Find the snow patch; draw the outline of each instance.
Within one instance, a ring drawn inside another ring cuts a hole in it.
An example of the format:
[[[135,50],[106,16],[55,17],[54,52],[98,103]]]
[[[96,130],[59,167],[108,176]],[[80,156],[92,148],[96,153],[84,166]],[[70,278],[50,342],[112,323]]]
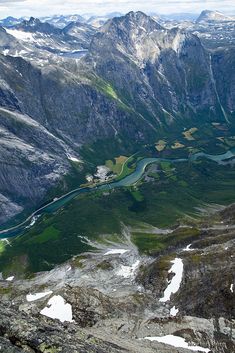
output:
[[[59,295],[57,296],[53,296],[48,302],[47,307],[46,307],[39,313],[45,316],[49,317],[53,319],[58,319],[62,322],[66,321],[70,322],[74,321],[72,319],[72,306],[67,303],[66,304],[64,298]]]
[[[14,280],[14,276],[11,276],[7,278],[6,281],[10,281],[10,282]]]
[[[6,50],[3,50],[2,54],[5,56],[7,56],[9,52],[9,49],[4,49]]]
[[[24,41],[35,42],[35,40],[32,34],[33,33],[25,32],[20,30],[12,29],[5,28],[6,32],[11,35],[15,37],[17,39]]]
[[[47,291],[49,292],[39,293],[31,294],[31,293],[27,295],[26,296],[26,300],[29,302],[37,301],[38,300],[44,298],[44,297],[49,295],[53,293],[52,291]]]
[[[144,339],[152,341],[158,341],[156,342],[167,344],[173,346],[177,348],[183,348],[188,349],[194,351],[200,352],[204,352],[209,353],[210,351],[210,349],[201,347],[199,346],[189,346],[189,345],[185,340],[185,339],[179,336],[169,335],[165,335],[167,336],[157,337],[145,337]]]
[[[182,259],[178,258],[176,258],[170,263],[174,263],[168,272],[169,273],[175,273],[175,275],[170,282],[168,286],[165,290],[164,292],[164,296],[160,299],[160,302],[165,302],[169,300],[170,300],[170,296],[175,293],[179,290],[182,278],[183,272],[183,263]]]
[[[190,245],[186,245],[188,246],[182,250],[184,251],[193,251],[195,250],[191,248],[191,245],[193,244],[188,244]]]
[[[68,154],[67,156],[70,161],[71,159],[71,161],[80,163],[82,161],[80,160],[79,159]]]
[[[130,250],[120,249],[112,249],[110,250],[103,255],[105,256],[109,255],[113,255],[120,254],[121,255],[129,251]]]
[[[170,313],[171,316],[176,316],[178,314],[179,310],[179,308],[178,310],[175,306],[171,308]]]
[[[140,262],[138,259],[132,266],[128,266],[122,265],[121,268],[115,273],[119,276],[123,276],[121,277],[128,278],[133,277],[135,273],[139,266]]]
[[[234,284],[231,284],[230,287],[230,292],[233,293],[234,291],[233,287],[234,289]]]

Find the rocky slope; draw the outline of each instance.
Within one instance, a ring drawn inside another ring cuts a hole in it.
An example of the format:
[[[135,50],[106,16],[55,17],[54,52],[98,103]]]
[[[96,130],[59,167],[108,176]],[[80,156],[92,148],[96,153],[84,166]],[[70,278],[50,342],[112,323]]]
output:
[[[0,185],[1,204],[0,207],[0,222],[2,223],[13,215],[22,211],[27,204],[30,208],[36,206],[42,199],[45,195],[48,189],[48,185],[56,185],[62,176],[68,173],[71,166],[67,157],[70,149],[64,142],[54,136],[41,125],[27,115],[18,113],[4,108],[0,108],[0,158],[1,162]]]
[[[91,41],[92,36],[96,33],[96,29],[93,27],[85,23],[79,22],[72,22],[69,24],[63,29],[63,33],[67,35],[69,35],[78,38],[83,47],[84,48],[88,48]]]
[[[140,255],[129,239],[127,229],[122,244],[103,244],[98,251],[74,258],[67,263],[51,271],[37,274],[30,280],[22,280],[11,278],[0,281],[1,302],[0,307],[0,341],[3,352],[63,352],[67,353],[75,351],[107,352],[155,352],[178,353],[198,351],[217,353],[231,353],[235,347],[234,305],[235,301],[234,290],[234,206],[218,213],[198,224],[199,236],[190,246],[182,245],[169,249],[155,258]],[[57,318],[63,319],[54,306],[54,314],[46,314],[41,312],[56,295],[62,297],[65,303],[64,312],[71,309],[72,316],[62,323]],[[186,346],[181,343],[178,347],[157,341],[162,338],[170,335],[186,340]],[[170,283],[175,281],[175,276],[179,285],[170,293],[169,298],[165,298]],[[172,264],[176,259],[182,263],[182,276],[179,276],[180,267],[176,266],[172,271]]]
[[[7,32],[12,35],[16,38],[24,42],[28,42],[36,48],[54,53],[59,52],[57,53],[76,50],[80,50],[88,47],[90,42],[91,35],[93,34],[88,25],[86,29],[83,28],[83,32],[86,31],[86,36],[76,36],[70,35],[69,31],[58,28],[46,22],[42,22],[38,19],[32,17],[28,20],[25,20],[19,24],[5,29]]]

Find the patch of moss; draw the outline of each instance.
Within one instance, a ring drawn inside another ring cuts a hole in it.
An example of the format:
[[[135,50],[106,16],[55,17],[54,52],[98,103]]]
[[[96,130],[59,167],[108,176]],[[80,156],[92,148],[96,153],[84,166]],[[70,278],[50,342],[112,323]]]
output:
[[[103,261],[97,265],[97,268],[105,271],[108,270],[114,269],[113,268],[110,262],[106,260],[105,260]]]
[[[137,247],[139,248],[140,252],[145,253],[149,255],[155,254],[167,249],[170,246],[179,246],[180,244],[184,244],[187,239],[191,239],[198,236],[200,233],[198,229],[194,228],[181,228],[170,234],[160,234],[150,233],[133,232],[132,236],[132,240]]]
[[[131,192],[131,194],[136,201],[140,202],[144,200],[144,198],[140,191],[137,189],[132,189]]]
[[[51,346],[45,343],[43,343],[38,347],[40,350],[40,352],[45,353],[57,353],[61,352],[62,348],[58,348],[54,346]]]
[[[190,256],[190,260],[195,264],[199,264],[201,261],[201,255],[199,254],[193,254]]]
[[[12,258],[13,259],[8,259],[7,265],[4,267],[3,272],[4,277],[8,277],[13,275],[17,277],[25,277],[26,272],[27,274],[28,263],[28,259],[27,255],[23,254],[24,255],[19,255]]]
[[[53,226],[50,226],[44,230],[41,234],[35,236],[27,242],[30,243],[36,243],[41,244],[45,243],[49,241],[57,240],[59,238],[60,232],[60,231]]]
[[[12,287],[0,287],[0,295],[3,295],[10,294],[12,290]]]
[[[121,100],[111,83],[106,81],[100,77],[96,75],[96,76],[94,75],[90,77],[90,81],[91,79],[93,83],[97,90],[98,90],[110,98],[116,100],[120,108],[131,111],[131,109]]]
[[[77,268],[81,268],[81,269],[85,267],[84,262],[83,264],[83,260],[86,258],[82,256],[77,256],[77,257],[73,259],[72,265]]]
[[[5,243],[4,242],[0,240],[0,254],[4,252],[5,248]]]

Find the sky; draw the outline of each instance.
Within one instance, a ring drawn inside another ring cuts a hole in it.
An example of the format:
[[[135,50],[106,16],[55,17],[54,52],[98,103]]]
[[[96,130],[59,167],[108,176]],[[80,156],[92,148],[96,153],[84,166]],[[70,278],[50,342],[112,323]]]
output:
[[[116,12],[126,13],[132,10],[135,11],[140,10],[148,13],[152,12],[160,14],[165,14],[182,12],[199,13],[204,9],[217,10],[229,14],[235,14],[235,0],[178,0],[100,0],[0,0],[0,18],[11,16],[15,17],[30,16],[38,17],[56,14],[79,14],[90,13],[99,15],[103,15],[112,12]]]

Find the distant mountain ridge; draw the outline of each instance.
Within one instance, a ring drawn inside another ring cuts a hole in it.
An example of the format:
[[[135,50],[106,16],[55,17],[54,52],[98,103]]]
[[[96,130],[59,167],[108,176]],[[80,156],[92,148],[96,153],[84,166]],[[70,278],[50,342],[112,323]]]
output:
[[[24,45],[27,46],[26,51],[33,52],[28,46],[33,46],[37,49],[42,50],[46,50],[50,52],[67,52],[83,50],[88,48],[92,36],[95,32],[90,26],[85,23],[74,22],[62,29],[58,28],[53,25],[46,22],[42,22],[38,19],[32,17],[28,20],[24,20],[20,23],[6,28],[7,33],[11,35],[17,39],[24,42]]]
[[[58,28],[63,29],[71,23],[76,22],[82,23],[86,23],[95,27],[100,27],[111,18],[124,16],[119,12],[113,12],[106,14],[102,15],[88,14],[80,15],[76,14],[68,15],[59,15],[45,16],[39,18],[41,22],[46,22]],[[234,16],[225,15],[218,11],[203,10],[200,15],[193,13],[179,13],[161,14],[152,12],[148,15],[165,21],[169,20],[180,21],[185,21],[183,20],[200,22],[203,21],[229,21],[234,20]],[[17,18],[10,16],[0,21],[0,25],[4,27],[9,27],[14,26],[21,23],[28,18]]]
[[[40,18],[41,21],[49,23],[54,26],[62,29],[64,28],[72,22],[85,22],[84,18],[80,15],[75,14],[73,15],[58,15],[43,17]]]
[[[218,11],[205,10],[203,11],[202,11],[200,15],[197,19],[196,21],[197,23],[202,22],[211,22],[209,21],[216,22],[231,21],[235,20],[235,17],[229,16],[227,16],[222,13]]]

